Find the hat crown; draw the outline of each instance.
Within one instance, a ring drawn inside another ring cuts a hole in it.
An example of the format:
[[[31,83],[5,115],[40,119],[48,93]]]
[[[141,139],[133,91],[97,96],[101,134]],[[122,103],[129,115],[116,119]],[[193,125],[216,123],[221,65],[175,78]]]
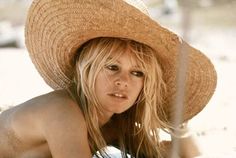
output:
[[[148,13],[148,9],[144,2],[141,0],[124,0],[125,2],[131,5],[140,10],[140,11],[148,16],[150,16],[149,11]]]

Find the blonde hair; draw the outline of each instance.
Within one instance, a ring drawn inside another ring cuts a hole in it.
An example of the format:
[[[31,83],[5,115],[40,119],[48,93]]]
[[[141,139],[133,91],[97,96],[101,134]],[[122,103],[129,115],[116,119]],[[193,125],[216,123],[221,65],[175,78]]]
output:
[[[162,107],[163,103],[163,99],[166,90],[164,82],[162,78],[162,70],[157,60],[156,53],[152,48],[143,44],[131,40],[125,39],[105,37],[92,39],[79,48],[76,61],[75,80],[77,87],[76,92],[78,103],[84,115],[87,125],[90,146],[94,154],[97,150],[102,155],[107,154],[104,150],[106,143],[101,133],[98,121],[98,117],[101,112],[101,109],[95,91],[95,83],[96,77],[99,72],[104,66],[113,52],[121,52],[114,56],[113,54],[113,58],[118,58],[120,54],[128,49],[134,54],[140,67],[145,71],[144,81],[144,85],[134,105],[129,109],[121,114],[116,114],[111,118],[119,129],[119,144],[124,158],[129,153],[136,157],[141,157],[141,155],[145,155],[147,157],[161,157],[161,149],[159,141],[159,128],[165,128],[168,126],[166,116]]]

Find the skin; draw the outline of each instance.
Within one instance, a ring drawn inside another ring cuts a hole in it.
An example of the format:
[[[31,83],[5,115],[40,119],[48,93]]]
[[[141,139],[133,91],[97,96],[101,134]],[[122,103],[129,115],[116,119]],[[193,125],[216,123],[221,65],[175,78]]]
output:
[[[107,122],[113,114],[119,114],[125,111],[131,107],[135,102],[143,87],[144,74],[138,66],[136,61],[134,55],[127,50],[127,52],[121,54],[117,60],[110,64],[105,66],[99,73],[96,80],[95,87],[95,91],[99,102],[101,103],[103,116],[100,117],[100,124],[103,124]]]
[[[50,93],[37,97],[2,113],[0,116],[0,138],[2,145],[0,142],[0,155],[4,158],[27,158],[31,157],[38,158],[52,158],[50,157],[61,158],[67,157],[76,158],[81,157],[88,158],[92,158],[87,139],[87,130],[83,116],[80,110],[76,104],[65,91],[55,91]]]

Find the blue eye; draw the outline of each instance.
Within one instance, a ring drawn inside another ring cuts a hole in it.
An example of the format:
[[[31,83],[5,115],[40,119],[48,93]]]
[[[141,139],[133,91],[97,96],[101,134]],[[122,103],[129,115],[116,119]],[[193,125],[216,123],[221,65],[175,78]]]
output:
[[[131,73],[135,76],[139,77],[143,77],[144,75],[145,74],[141,71],[132,71]]]
[[[119,68],[117,65],[110,65],[106,66],[106,68],[112,71],[116,71],[120,69]]]

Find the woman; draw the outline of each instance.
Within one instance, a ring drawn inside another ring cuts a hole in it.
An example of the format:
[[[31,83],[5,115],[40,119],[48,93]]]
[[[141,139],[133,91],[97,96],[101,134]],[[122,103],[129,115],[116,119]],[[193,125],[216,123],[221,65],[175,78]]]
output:
[[[128,153],[135,157],[166,157],[169,153],[159,138],[159,129],[163,129],[177,138],[185,137],[185,132],[176,133],[172,121],[174,110],[173,103],[176,93],[176,71],[178,67],[177,58],[180,52],[179,48],[184,46],[188,51],[189,61],[188,59],[189,68],[186,74],[186,91],[182,122],[190,119],[203,109],[213,94],[216,83],[216,74],[213,66],[207,57],[181,40],[178,36],[160,26],[149,17],[144,5],[139,1],[131,1],[116,0],[112,1],[96,0],[65,0],[61,1],[45,0],[34,0],[29,11],[26,24],[26,45],[33,63],[47,84],[54,88],[53,92],[34,98],[22,104],[3,112],[0,117],[0,134],[1,142],[0,154],[4,157],[53,157],[58,158],[63,157],[81,157],[86,158],[98,153],[106,157],[105,146],[110,145],[118,147],[122,152],[124,158]],[[181,156],[187,156],[184,150]],[[194,157],[193,153],[187,157]]]

